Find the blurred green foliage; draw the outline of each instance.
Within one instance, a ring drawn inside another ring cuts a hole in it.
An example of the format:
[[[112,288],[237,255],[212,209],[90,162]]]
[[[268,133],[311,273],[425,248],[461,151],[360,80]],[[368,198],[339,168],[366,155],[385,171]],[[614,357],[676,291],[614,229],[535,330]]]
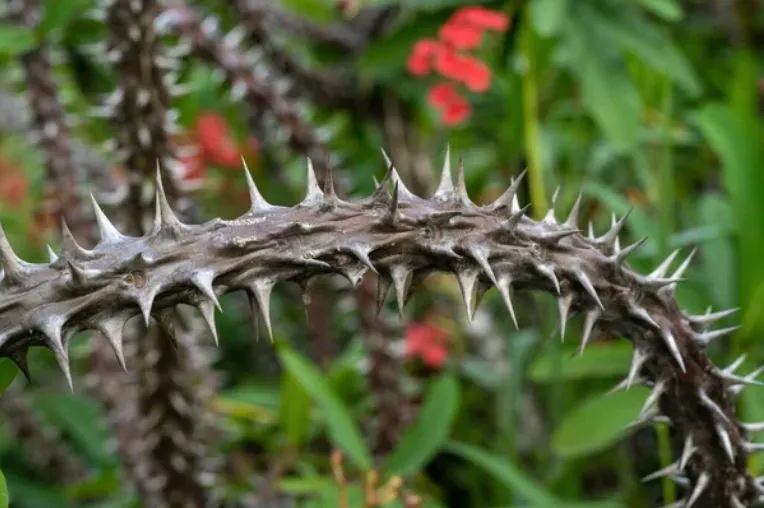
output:
[[[406,59],[417,40],[433,37],[454,9],[466,3],[458,0],[369,0],[361,4],[402,5],[398,23],[347,64],[357,71],[359,96],[375,89],[399,102],[416,140],[409,147],[437,160],[447,144],[465,159],[467,184],[474,200],[485,201],[499,192],[527,165],[530,187],[523,189],[535,216],[543,216],[556,186],[558,218],[582,191],[587,218],[599,232],[633,206],[624,241],[649,238],[632,263],[645,273],[674,249],[699,249],[677,297],[692,312],[740,306],[743,328],[729,340],[711,346],[712,360],[723,366],[745,352],[744,373],[764,362],[764,351],[758,338],[764,328],[764,192],[763,53],[749,40],[763,40],[764,17],[727,22],[717,17],[710,3],[673,0],[551,0],[471,2],[508,13],[513,23],[507,33],[486,40],[479,53],[492,69],[492,85],[485,94],[468,94],[473,113],[460,127],[445,128],[426,99],[430,78],[416,79],[406,72]],[[657,484],[640,485],[637,479],[665,464],[672,457],[658,453],[661,434],[652,428],[627,429],[647,397],[642,388],[604,395],[628,370],[631,347],[618,337],[591,345],[580,357],[575,356],[580,326],[569,322],[565,344],[558,341],[556,307],[549,297],[527,295],[520,302],[521,331],[515,331],[496,294],[487,294],[475,326],[468,325],[453,281],[436,280],[413,299],[402,325],[436,314],[450,325],[450,357],[442,372],[431,371],[408,358],[403,389],[420,408],[393,452],[378,464],[365,438],[375,395],[366,376],[369,355],[353,311],[333,309],[330,319],[339,354],[319,365],[311,359],[303,311],[292,291],[278,289],[273,311],[275,343],[253,341],[246,314],[227,298],[219,324],[222,358],[217,366],[228,379],[213,408],[231,432],[219,448],[244,457],[250,475],[263,475],[279,459],[284,472],[277,481],[279,490],[301,496],[301,507],[335,507],[342,492],[330,470],[330,450],[339,448],[349,460],[348,506],[361,506],[364,474],[378,467],[381,486],[392,475],[402,475],[428,506],[613,506],[648,507],[665,494]],[[117,478],[118,458],[107,451],[103,409],[88,396],[65,394],[51,356],[42,350],[31,359],[36,381],[22,390],[41,420],[58,428],[94,473],[85,483],[64,489],[39,479],[23,457],[33,451],[12,437],[5,421],[0,432],[0,455],[13,507],[88,506],[135,506],[136,496]],[[95,1],[46,1],[46,16],[35,32],[0,23],[0,62],[6,86],[18,75],[18,56],[44,39],[62,54],[58,77],[71,114],[82,119],[74,133],[93,144],[108,139],[110,130],[84,114],[110,86],[102,61],[75,68],[81,46],[104,38],[103,26],[82,18]],[[44,260],[44,243],[57,239],[36,220],[44,178],[41,153],[0,129],[0,191],[21,174],[30,186],[21,204],[11,206],[3,194],[0,217],[12,243],[27,260]],[[328,134],[330,148],[343,159],[337,170],[354,195],[370,192],[384,168],[377,149],[390,139],[380,120],[318,106],[300,110]],[[181,122],[191,131],[201,111],[221,113],[239,141],[254,136],[249,118],[205,65],[190,62],[183,69],[193,93],[177,101]],[[278,204],[293,204],[304,192],[304,160],[266,136],[259,140],[263,149],[248,161],[266,198]],[[197,197],[208,216],[232,217],[245,211],[231,194],[244,188],[239,172],[209,166]],[[283,0],[279,5],[326,25],[341,20],[334,0]],[[759,388],[749,388],[738,404],[744,421],[764,420],[764,399]],[[333,57],[330,51],[303,43],[297,36],[288,46],[318,68]],[[422,191],[432,191],[437,180],[437,162],[412,172]],[[0,390],[8,387],[17,371],[6,361],[0,361]],[[198,1],[221,16],[231,29],[231,16],[220,2]],[[72,355],[84,372],[88,346],[79,340]],[[0,475],[0,506],[8,506],[4,477]],[[248,486],[231,484],[231,492],[247,491]],[[758,459],[751,461],[755,474],[764,467]],[[405,332],[399,329],[390,340],[401,341]]]

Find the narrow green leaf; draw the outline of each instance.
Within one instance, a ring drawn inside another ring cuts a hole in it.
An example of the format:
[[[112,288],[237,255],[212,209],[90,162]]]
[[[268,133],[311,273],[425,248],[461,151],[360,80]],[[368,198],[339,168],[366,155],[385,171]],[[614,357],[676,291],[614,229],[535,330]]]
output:
[[[340,399],[332,390],[321,373],[306,359],[282,343],[277,346],[284,366],[296,379],[321,410],[322,416],[325,420],[331,440],[348,455],[351,460],[361,469],[368,470],[371,466],[371,458],[363,438],[349,411]]]
[[[561,502],[550,492],[546,490],[539,482],[527,476],[523,470],[515,464],[505,459],[480,448],[464,443],[451,441],[445,445],[444,450],[460,456],[469,462],[480,468],[507,487],[534,504],[534,506],[547,507],[560,506]]]
[[[647,388],[640,386],[636,386],[627,391],[620,391],[610,394],[597,394],[589,398],[569,412],[554,432],[552,440],[552,449],[561,457],[567,459],[585,456],[605,449],[628,432],[628,425],[636,419],[649,393]]]
[[[626,71],[623,61],[614,59],[614,55],[606,53],[607,47],[603,48],[607,41],[603,37],[601,31],[584,22],[577,17],[571,16],[565,26],[565,46],[571,56],[570,60],[571,70],[576,76],[580,84],[583,103],[610,142],[620,151],[630,151],[637,145],[640,130],[642,105],[638,90]]]
[[[37,44],[34,33],[32,30],[12,24],[4,23],[0,23],[0,55],[11,56],[16,56],[20,54],[31,50],[35,48]]]
[[[280,417],[281,425],[286,435],[288,442],[296,448],[300,447],[308,433],[310,426],[309,409],[310,411],[310,399],[307,393],[302,387],[294,375],[290,372],[286,372],[282,375],[281,384],[281,406]]]
[[[700,245],[701,253],[700,260],[703,277],[707,293],[711,298],[715,308],[720,309],[729,308],[735,306],[737,285],[735,265],[735,251],[730,237],[726,235],[720,235],[716,238],[710,239]],[[733,224],[735,220],[730,206],[723,197],[715,195],[707,195],[702,197],[699,204],[700,217],[699,222],[712,226],[723,228],[725,224]]]
[[[677,21],[681,19],[683,15],[681,7],[676,0],[636,0],[646,9],[668,21]]]
[[[761,170],[759,157],[761,152],[760,135],[755,128],[751,130],[750,123],[746,118],[736,114],[732,108],[721,104],[709,104],[701,109],[694,117],[701,131],[723,163],[724,186],[729,194],[738,228],[739,269],[740,279],[740,303],[744,306],[748,306],[764,279],[764,266],[761,262],[761,254],[764,250],[764,238],[761,234],[761,226],[764,222],[764,201],[761,189],[764,189],[764,174]]]
[[[391,475],[404,475],[417,471],[429,461],[448,438],[454,420],[458,411],[460,399],[460,388],[457,380],[451,373],[445,373],[433,382],[415,422],[404,434],[393,451],[388,457],[383,469]]]
[[[9,504],[9,497],[7,483],[4,475],[3,474],[2,470],[0,470],[0,508],[8,508]]]
[[[0,359],[0,396],[9,387],[15,378],[19,371],[19,370],[13,363],[13,362],[7,359]]]
[[[528,375],[531,380],[538,383],[547,383],[561,381],[567,381],[597,378],[608,378],[628,373],[633,348],[629,343],[622,341],[617,343],[599,344],[594,344],[588,347],[581,356],[575,356],[558,363],[555,359],[555,354],[550,352],[539,356],[531,364]]]

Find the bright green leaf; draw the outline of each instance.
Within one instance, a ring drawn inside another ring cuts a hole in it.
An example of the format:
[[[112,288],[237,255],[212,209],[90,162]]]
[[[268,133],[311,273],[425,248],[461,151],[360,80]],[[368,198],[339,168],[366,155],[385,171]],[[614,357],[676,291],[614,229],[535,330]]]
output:
[[[483,470],[505,486],[539,507],[547,507],[560,506],[560,501],[550,492],[546,490],[540,483],[526,475],[522,468],[504,458],[482,449],[468,444],[456,442],[450,442],[445,445],[444,449],[461,457]]]
[[[349,411],[340,399],[333,391],[322,374],[307,360],[284,344],[278,346],[280,356],[285,368],[290,372],[319,407],[326,423],[331,440],[348,455],[357,466],[364,470],[368,470],[371,466],[371,458],[363,438]]]
[[[636,419],[649,393],[647,388],[640,386],[634,386],[630,390],[617,392],[610,394],[597,394],[591,397],[569,412],[555,431],[552,440],[552,449],[561,457],[567,459],[585,456],[605,449],[628,432],[628,425]]]
[[[581,356],[570,358],[563,352],[564,358],[559,358],[552,352],[537,357],[529,369],[529,378],[533,381],[539,383],[588,379],[593,378],[608,378],[628,373],[633,347],[625,341],[605,344],[595,344],[588,347]]]
[[[451,428],[459,407],[460,397],[460,389],[458,381],[452,374],[444,373],[432,385],[414,424],[407,430],[385,463],[384,468],[390,475],[404,475],[416,471],[427,463],[436,453],[449,436]]]
[[[8,508],[9,504],[9,498],[7,484],[6,480],[1,469],[0,471],[0,508]]]
[[[0,25],[0,55],[15,56],[31,50],[35,48],[37,44],[34,32],[29,29],[12,24],[4,23]]]
[[[19,371],[17,367],[13,363],[13,362],[7,359],[0,359],[0,395],[9,387],[15,378]]]
[[[285,372],[282,376],[281,383],[281,404],[280,417],[281,425],[286,435],[288,442],[296,448],[300,447],[308,433],[310,426],[309,409],[310,411],[310,400],[308,395],[293,374],[289,372]]]
[[[547,37],[557,35],[562,27],[568,12],[569,0],[536,0],[530,4],[532,22],[535,29],[540,35]]]
[[[638,0],[639,3],[646,9],[668,21],[677,21],[681,19],[683,14],[681,7],[676,0]]]

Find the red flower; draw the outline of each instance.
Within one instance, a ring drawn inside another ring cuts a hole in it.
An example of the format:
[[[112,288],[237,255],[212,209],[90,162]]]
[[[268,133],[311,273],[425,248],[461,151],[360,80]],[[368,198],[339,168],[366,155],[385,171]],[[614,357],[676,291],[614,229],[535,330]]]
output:
[[[469,89],[475,92],[484,92],[489,88],[491,80],[491,70],[482,61],[475,59],[470,59],[470,61],[467,65],[469,69],[465,74],[463,81]]]
[[[468,118],[471,111],[471,107],[467,101],[460,97],[458,99],[452,102],[445,108],[441,112],[441,118],[444,124],[453,126],[460,124]]]
[[[198,138],[201,151],[201,158],[206,161],[216,165],[227,167],[236,168],[240,167],[240,156],[236,141],[230,133],[228,126],[224,119],[219,114],[213,113],[205,113],[198,117],[196,123],[196,133]]]
[[[429,323],[415,322],[408,327],[405,334],[406,348],[406,356],[410,358],[418,357],[427,365],[432,368],[438,368],[442,367],[448,357],[448,352],[446,344],[450,337],[445,331]]]
[[[445,82],[433,86],[428,93],[428,100],[432,106],[440,110],[443,123],[447,125],[457,125],[463,122],[469,116],[470,110],[470,105],[457,91],[454,84],[449,82]]]
[[[417,76],[423,76],[428,74],[431,70],[433,58],[442,51],[442,45],[435,40],[427,39],[423,39],[416,43],[410,56],[407,62],[408,69],[411,74]]]
[[[437,108],[442,108],[447,106],[455,100],[459,99],[460,97],[454,85],[448,81],[434,85],[428,92],[428,100],[431,105]]]
[[[478,6],[467,6],[461,8],[454,13],[449,21],[455,23],[472,26],[479,29],[499,31],[505,31],[509,25],[509,18],[503,13],[498,11],[494,11]]]
[[[206,165],[199,152],[195,154],[183,157],[180,161],[184,168],[184,172],[182,179],[186,181],[203,180],[206,175]]]
[[[449,21],[442,26],[438,33],[441,40],[448,43],[455,48],[460,49],[472,49],[478,46],[482,40],[483,30],[473,25]]]

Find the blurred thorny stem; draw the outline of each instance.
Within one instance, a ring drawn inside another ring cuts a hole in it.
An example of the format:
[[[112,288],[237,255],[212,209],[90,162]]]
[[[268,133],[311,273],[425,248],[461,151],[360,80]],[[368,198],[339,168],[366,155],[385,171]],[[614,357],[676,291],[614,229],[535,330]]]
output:
[[[522,88],[524,139],[527,162],[529,188],[533,214],[534,218],[541,218],[545,212],[547,200],[546,196],[543,176],[538,109],[538,91],[537,87],[533,38],[529,10],[526,10],[526,17],[520,29],[519,40],[520,50],[525,68],[522,73]]]

